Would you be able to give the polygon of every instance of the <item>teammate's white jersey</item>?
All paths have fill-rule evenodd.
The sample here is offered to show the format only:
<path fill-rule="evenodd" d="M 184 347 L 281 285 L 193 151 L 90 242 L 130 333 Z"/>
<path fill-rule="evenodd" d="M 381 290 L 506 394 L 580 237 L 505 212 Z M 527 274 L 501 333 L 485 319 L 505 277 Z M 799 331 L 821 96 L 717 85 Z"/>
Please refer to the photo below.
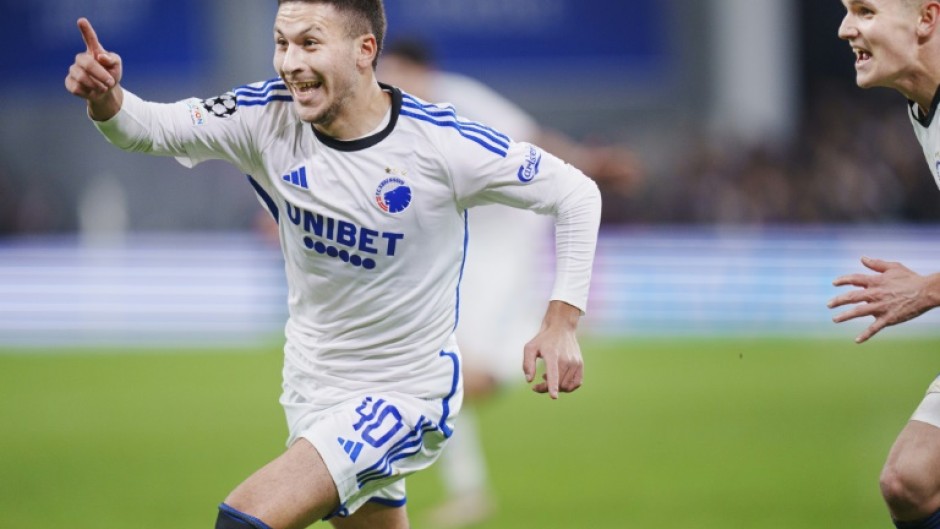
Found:
<path fill-rule="evenodd" d="M 489 205 L 473 209 L 469 215 L 470 239 L 462 284 L 461 319 L 457 334 L 466 365 L 477 370 L 483 370 L 501 382 L 522 381 L 521 357 L 524 346 L 539 328 L 544 309 L 543 302 L 547 294 L 540 281 L 543 271 L 551 269 L 551 263 L 543 262 L 552 230 L 552 219 L 529 211 L 500 205 Z M 463 117 L 486 124 L 518 141 L 536 143 L 540 128 L 534 119 L 513 103 L 476 79 L 457 73 L 439 70 L 430 72 L 426 96 L 437 102 L 453 105 Z"/>
<path fill-rule="evenodd" d="M 928 165 L 936 183 L 940 188 L 940 119 L 936 119 L 937 108 L 940 103 L 940 91 L 939 89 L 933 100 L 928 114 L 922 115 L 919 105 L 909 100 L 909 117 L 912 123 L 915 134 L 923 150 Z"/>
<path fill-rule="evenodd" d="M 459 118 L 452 108 L 430 104 L 386 86 L 394 102 L 386 125 L 360 140 L 340 141 L 323 135 L 297 118 L 286 85 L 278 78 L 204 101 L 192 99 L 170 104 L 149 103 L 126 91 L 123 107 L 113 119 L 96 125 L 111 142 L 124 150 L 174 156 L 187 167 L 212 158 L 229 161 L 243 171 L 278 223 L 288 282 L 289 319 L 286 328 L 285 360 L 302 379 L 291 382 L 318 389 L 316 406 L 326 406 L 366 391 L 399 391 L 429 399 L 455 392 L 457 348 L 453 334 L 459 318 L 459 287 L 467 240 L 466 209 L 480 204 L 501 203 L 556 216 L 558 229 L 556 276 L 552 297 L 585 309 L 601 204 L 596 185 L 579 171 L 528 143 L 515 143 L 494 129 Z"/>
<path fill-rule="evenodd" d="M 435 102 L 450 104 L 464 117 L 490 126 L 509 136 L 515 141 L 534 142 L 540 128 L 537 122 L 514 103 L 478 80 L 456 72 L 435 70 L 428 74 L 428 93 L 422 95 L 429 98 L 433 97 Z"/>

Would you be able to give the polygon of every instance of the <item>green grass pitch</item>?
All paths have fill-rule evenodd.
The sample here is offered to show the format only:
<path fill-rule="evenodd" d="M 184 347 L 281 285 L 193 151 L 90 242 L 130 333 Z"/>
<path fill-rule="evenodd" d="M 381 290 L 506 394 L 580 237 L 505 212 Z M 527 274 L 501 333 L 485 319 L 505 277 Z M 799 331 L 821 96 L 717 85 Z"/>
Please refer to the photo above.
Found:
<path fill-rule="evenodd" d="M 583 340 L 587 382 L 581 390 L 554 402 L 519 385 L 481 408 L 481 423 L 500 509 L 498 517 L 480 528 L 606 528 L 643 527 L 695 529 L 889 528 L 876 480 L 888 448 L 937 371 L 940 339 L 905 339 L 878 336 L 869 344 L 856 347 L 846 339 L 717 339 Z M 0 510 L 3 526 L 24 529 L 72 528 L 201 529 L 213 527 L 217 504 L 234 485 L 282 450 L 285 428 L 279 404 L 280 357 L 277 345 L 259 351 L 136 351 L 127 354 L 80 351 L 0 351 Z M 416 522 L 440 495 L 435 470 L 409 478 L 409 509 Z"/>

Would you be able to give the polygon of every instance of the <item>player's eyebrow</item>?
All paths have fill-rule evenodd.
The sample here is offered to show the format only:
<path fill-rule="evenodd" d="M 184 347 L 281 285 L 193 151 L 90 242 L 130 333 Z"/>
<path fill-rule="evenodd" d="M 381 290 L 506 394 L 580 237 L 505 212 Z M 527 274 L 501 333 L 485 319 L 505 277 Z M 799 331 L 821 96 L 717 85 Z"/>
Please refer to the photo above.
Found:
<path fill-rule="evenodd" d="M 323 28 L 319 25 L 313 24 L 296 33 L 298 35 L 304 35 L 314 33 L 314 34 L 319 33 L 321 34 L 325 32 Z M 279 28 L 275 26 L 275 33 L 280 35 L 285 36 L 284 32 Z"/>

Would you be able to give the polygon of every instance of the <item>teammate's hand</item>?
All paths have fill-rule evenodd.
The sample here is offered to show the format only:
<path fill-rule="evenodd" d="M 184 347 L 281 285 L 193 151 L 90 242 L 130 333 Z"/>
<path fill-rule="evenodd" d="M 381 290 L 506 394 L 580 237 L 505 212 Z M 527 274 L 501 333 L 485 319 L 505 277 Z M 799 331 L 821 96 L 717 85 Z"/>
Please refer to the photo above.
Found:
<path fill-rule="evenodd" d="M 119 87 L 122 76 L 122 62 L 120 56 L 115 53 L 109 52 L 101 45 L 94 29 L 86 18 L 80 18 L 77 23 L 86 47 L 84 52 L 77 54 L 65 80 L 65 87 L 71 93 L 88 101 L 91 115 L 96 119 L 108 119 L 120 109 L 121 95 Z"/>
<path fill-rule="evenodd" d="M 864 274 L 852 274 L 839 277 L 833 282 L 833 286 L 853 286 L 861 288 L 833 298 L 828 304 L 829 309 L 851 304 L 859 305 L 834 317 L 833 322 L 838 323 L 865 316 L 872 316 L 876 319 L 865 331 L 856 338 L 856 343 L 863 343 L 886 327 L 898 324 L 915 318 L 939 304 L 930 287 L 937 278 L 936 276 L 921 276 L 900 263 L 884 261 L 865 257 L 861 260 L 865 267 L 877 273 L 872 275 Z"/>
<path fill-rule="evenodd" d="M 534 391 L 540 393 L 548 393 L 552 399 L 557 399 L 559 391 L 567 393 L 577 390 L 583 383 L 583 363 L 579 345 L 576 338 L 576 329 L 580 313 L 579 309 L 559 301 L 551 301 L 540 331 L 524 348 L 523 369 L 527 382 L 532 383 L 535 378 L 537 359 L 542 358 L 545 369 L 542 381 L 533 386 Z"/>

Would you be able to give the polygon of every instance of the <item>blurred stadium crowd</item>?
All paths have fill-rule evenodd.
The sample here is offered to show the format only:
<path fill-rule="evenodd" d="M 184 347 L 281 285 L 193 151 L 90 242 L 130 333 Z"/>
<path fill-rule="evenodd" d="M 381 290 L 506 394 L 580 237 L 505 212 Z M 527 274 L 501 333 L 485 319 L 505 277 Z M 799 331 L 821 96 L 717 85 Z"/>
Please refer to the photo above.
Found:
<path fill-rule="evenodd" d="M 30 180 L 19 175 L 14 175 L 3 159 L 0 159 L 0 235 L 47 233 L 49 232 L 74 231 L 75 224 L 65 210 L 59 209 L 59 214 L 53 214 L 56 196 L 41 192 L 39 185 L 30 184 Z"/>
<path fill-rule="evenodd" d="M 714 142 L 704 133 L 697 135 L 692 149 L 663 174 L 648 174 L 634 194 L 629 196 L 606 189 L 605 218 L 606 222 L 769 224 L 901 222 L 917 223 L 940 220 L 936 187 L 913 135 L 902 100 L 892 93 L 875 91 L 862 94 L 852 86 L 829 86 L 818 92 L 804 112 L 795 139 L 785 144 L 744 144 L 737 142 Z"/>
<path fill-rule="evenodd" d="M 637 185 L 628 189 L 602 184 L 605 200 L 604 220 L 607 224 L 636 223 L 802 224 L 807 223 L 932 222 L 940 220 L 936 188 L 913 136 L 902 102 L 895 94 L 875 92 L 860 93 L 852 86 L 830 86 L 815 97 L 804 112 L 794 141 L 782 144 L 744 144 L 734 141 L 713 141 L 705 132 L 693 135 L 692 147 L 672 163 L 649 168 Z M 0 158 L 0 234 L 28 234 L 76 231 L 78 212 L 68 197 L 49 192 L 40 180 L 16 173 Z M 637 154 L 642 164 L 643 152 Z"/>
<path fill-rule="evenodd" d="M 600 136 L 634 149 L 643 174 L 633 186 L 601 181 L 605 224 L 718 224 L 919 223 L 940 221 L 937 191 L 908 122 L 903 100 L 887 90 L 860 91 L 855 85 L 850 50 L 835 34 L 844 9 L 840 2 L 809 0 L 710 0 L 701 3 L 597 0 L 611 13 L 631 13 L 630 41 L 621 43 L 636 57 L 590 64 L 605 76 L 555 87 L 555 74 L 537 66 L 567 50 L 582 53 L 610 43 L 601 30 L 586 23 L 570 25 L 572 30 L 582 29 L 584 43 L 540 52 L 538 46 L 555 46 L 555 24 L 568 24 L 566 12 L 596 22 L 607 19 L 568 0 L 553 3 L 561 21 L 546 18 L 530 37 L 538 45 L 507 70 L 466 72 L 478 77 L 491 72 L 511 98 L 547 125 L 578 139 L 597 135 L 588 127 L 600 127 Z M 79 105 L 61 89 L 61 77 L 80 40 L 71 34 L 74 13 L 97 12 L 105 21 L 114 1 L 76 2 L 50 1 L 47 8 L 17 6 L 17 16 L 0 23 L 2 39 L 34 38 L 29 28 L 51 26 L 64 34 L 52 43 L 34 42 L 43 60 L 23 62 L 18 54 L 0 54 L 12 77 L 0 90 L 9 106 L 0 123 L 0 235 L 75 232 L 95 223 L 82 212 L 100 211 L 111 195 L 121 200 L 129 217 L 123 225 L 131 230 L 252 230 L 259 207 L 241 175 L 211 164 L 187 172 L 169 160 L 151 161 L 116 153 L 88 126 Z M 223 45 L 195 54 L 209 38 L 200 24 L 180 25 L 183 38 L 163 55 L 154 55 L 144 35 L 156 25 L 148 14 L 114 21 L 108 32 L 115 46 L 144 66 L 128 72 L 143 95 L 165 100 L 196 94 L 212 96 L 221 88 L 269 76 L 269 28 L 255 19 L 270 15 L 270 7 L 251 0 L 239 0 L 248 17 L 232 14 L 214 22 L 228 29 Z M 777 105 L 776 94 L 766 94 L 757 108 L 778 107 L 786 117 L 788 132 L 771 140 L 722 138 L 707 125 L 711 108 L 727 86 L 711 82 L 719 73 L 717 35 L 742 26 L 735 13 L 765 31 L 756 37 L 741 30 L 749 55 L 724 52 L 728 61 L 745 60 L 726 78 L 743 89 L 731 95 L 730 110 L 746 107 L 733 98 L 784 84 L 790 85 L 798 103 Z M 436 3 L 422 10 L 427 19 L 400 16 L 406 4 L 390 4 L 390 26 L 403 32 L 431 27 L 473 5 Z M 451 51 L 451 66 L 490 64 L 486 53 L 502 53 L 502 48 L 481 49 L 479 41 L 462 42 L 450 31 L 437 35 L 439 48 Z M 154 16 L 175 10 L 207 10 L 224 0 L 201 4 L 136 0 Z M 489 35 L 470 23 L 469 36 L 484 42 L 515 29 L 486 25 Z M 794 50 L 791 69 L 784 67 L 782 43 Z M 775 30 L 780 41 L 766 42 L 766 30 Z M 576 62 L 554 63 L 561 72 Z M 790 12 L 792 27 L 778 18 Z M 601 84 L 609 88 L 603 95 L 594 92 Z M 755 74 L 752 66 L 770 65 Z M 751 107 L 739 113 L 747 120 Z M 518 70 L 531 62 L 533 70 Z M 774 80 L 759 83 L 769 73 Z M 622 31 L 617 24 L 605 31 Z"/>

